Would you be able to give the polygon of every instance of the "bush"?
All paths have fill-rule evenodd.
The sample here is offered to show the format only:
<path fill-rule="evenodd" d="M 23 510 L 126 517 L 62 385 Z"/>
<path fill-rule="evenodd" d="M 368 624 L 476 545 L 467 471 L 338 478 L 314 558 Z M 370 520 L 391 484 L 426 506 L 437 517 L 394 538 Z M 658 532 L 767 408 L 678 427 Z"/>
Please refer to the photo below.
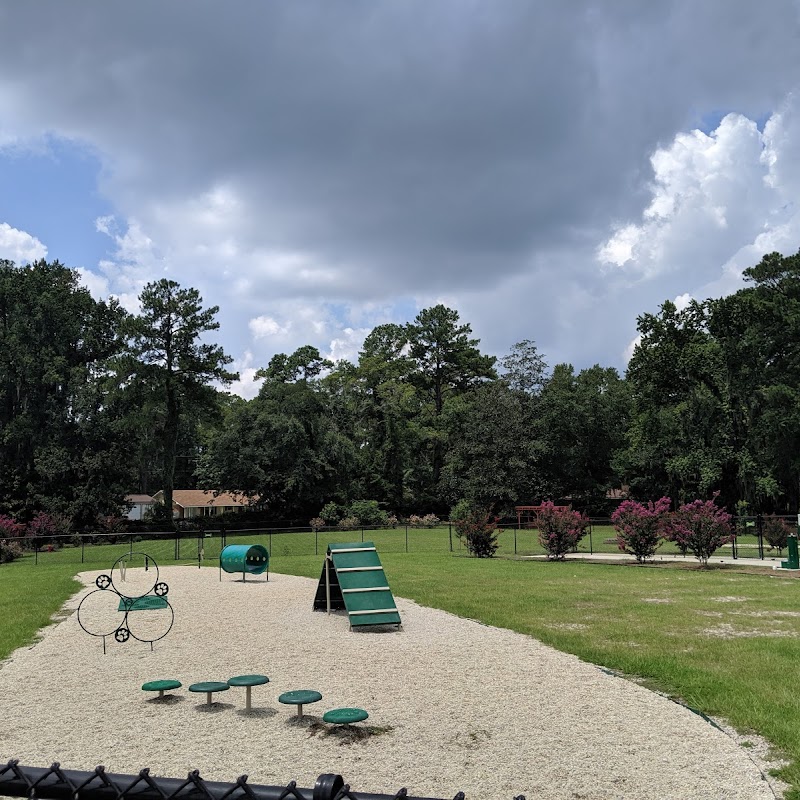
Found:
<path fill-rule="evenodd" d="M 732 541 L 734 535 L 731 520 L 731 515 L 715 505 L 713 500 L 703 501 L 697 500 L 692 503 L 685 504 L 667 518 L 664 531 L 665 538 L 676 543 L 683 552 L 691 552 L 700 562 L 701 567 L 707 566 L 708 560 L 717 548 Z"/>
<path fill-rule="evenodd" d="M 640 563 L 653 556 L 661 542 L 665 516 L 670 506 L 670 498 L 663 497 L 654 504 L 651 500 L 647 505 L 631 500 L 624 500 L 612 515 L 611 520 L 617 532 L 616 542 L 620 550 L 635 556 Z"/>
<path fill-rule="evenodd" d="M 384 510 L 380 509 L 378 502 L 373 500 L 358 500 L 352 502 L 347 511 L 347 516 L 356 518 L 360 525 L 367 527 L 383 526 L 387 524 L 388 514 Z"/>
<path fill-rule="evenodd" d="M 578 512 L 570 509 L 557 507 L 550 501 L 543 503 L 536 516 L 536 523 L 539 533 L 539 541 L 551 560 L 563 560 L 566 553 L 576 548 L 579 541 L 586 534 L 589 524 L 589 519 Z"/>
<path fill-rule="evenodd" d="M 337 522 L 336 526 L 338 530 L 348 531 L 353 530 L 359 527 L 359 521 L 354 517 L 345 517 Z"/>
<path fill-rule="evenodd" d="M 429 513 L 421 517 L 417 515 L 411 515 L 409 519 L 409 525 L 414 528 L 433 528 L 440 524 L 441 520 L 435 514 Z"/>
<path fill-rule="evenodd" d="M 345 509 L 341 506 L 333 502 L 328 502 L 322 509 L 319 514 L 319 516 L 327 526 L 335 526 L 345 515 Z"/>
<path fill-rule="evenodd" d="M 456 505 L 451 513 L 451 518 L 458 538 L 464 540 L 469 553 L 479 558 L 493 558 L 499 546 L 497 539 L 497 518 L 491 515 L 489 511 L 470 505 L 464 501 Z"/>
<path fill-rule="evenodd" d="M 793 532 L 791 527 L 781 518 L 772 514 L 765 517 L 763 521 L 763 535 L 769 545 L 769 549 L 777 549 L 780 556 L 783 548 L 787 547 L 787 540 L 789 535 Z"/>
<path fill-rule="evenodd" d="M 0 542 L 0 563 L 7 563 L 22 557 L 23 553 L 22 546 L 18 541 L 11 539 L 2 539 Z"/>
<path fill-rule="evenodd" d="M 309 521 L 309 527 L 315 532 L 322 530 L 326 525 L 325 521 L 319 517 L 315 517 Z"/>
<path fill-rule="evenodd" d="M 398 522 L 398 517 L 393 514 L 388 516 L 386 520 L 386 524 L 393 529 L 397 528 Z"/>
<path fill-rule="evenodd" d="M 170 528 L 174 527 L 174 518 L 172 514 L 163 503 L 157 502 L 147 508 L 144 513 L 143 518 L 145 522 L 166 526 Z"/>
<path fill-rule="evenodd" d="M 0 515 L 0 538 L 7 540 L 21 538 L 25 533 L 25 526 L 17 522 L 12 518 L 6 515 Z"/>
<path fill-rule="evenodd" d="M 70 519 L 62 515 L 51 515 L 44 512 L 37 512 L 28 524 L 26 534 L 35 548 L 46 547 L 50 549 L 58 549 L 61 545 L 60 536 L 68 537 L 71 529 Z"/>

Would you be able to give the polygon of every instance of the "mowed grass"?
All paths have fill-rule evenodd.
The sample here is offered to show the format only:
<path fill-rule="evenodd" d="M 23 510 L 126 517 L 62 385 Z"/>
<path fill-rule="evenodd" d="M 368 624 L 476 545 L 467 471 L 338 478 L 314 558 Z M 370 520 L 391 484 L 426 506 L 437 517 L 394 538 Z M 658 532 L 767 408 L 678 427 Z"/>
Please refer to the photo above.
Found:
<path fill-rule="evenodd" d="M 50 623 L 52 617 L 68 598 L 82 586 L 74 577 L 76 569 L 70 565 L 41 566 L 29 568 L 24 561 L 0 565 L 0 662 L 15 649 L 32 642 L 37 631 Z"/>
<path fill-rule="evenodd" d="M 700 711 L 729 720 L 740 732 L 761 734 L 792 762 L 780 775 L 794 787 L 789 797 L 800 799 L 800 609 L 800 582 L 774 573 L 749 574 L 737 569 L 676 568 L 665 564 L 644 567 L 571 562 L 553 563 L 509 559 L 480 560 L 467 557 L 455 541 L 453 554 L 437 532 L 419 532 L 430 538 L 414 542 L 420 549 L 425 541 L 434 550 L 404 553 L 405 542 L 396 538 L 382 547 L 379 537 L 368 532 L 366 538 L 375 540 L 394 594 L 481 622 L 518 631 L 591 662 L 637 678 Z M 78 587 L 71 576 L 82 569 L 109 568 L 120 547 L 111 545 L 103 562 L 34 564 L 31 558 L 0 568 L 0 658 L 33 639 L 34 634 Z M 270 570 L 319 579 L 327 541 L 359 541 L 351 532 L 317 540 L 273 534 Z M 214 544 L 208 539 L 203 544 L 206 565 L 215 563 L 208 548 Z M 150 553 L 155 542 L 139 542 L 133 546 Z M 172 564 L 166 549 L 160 563 Z M 247 536 L 240 543 L 254 543 L 257 539 Z M 307 552 L 317 544 L 317 555 Z M 565 703 L 569 695 L 565 676 Z"/>

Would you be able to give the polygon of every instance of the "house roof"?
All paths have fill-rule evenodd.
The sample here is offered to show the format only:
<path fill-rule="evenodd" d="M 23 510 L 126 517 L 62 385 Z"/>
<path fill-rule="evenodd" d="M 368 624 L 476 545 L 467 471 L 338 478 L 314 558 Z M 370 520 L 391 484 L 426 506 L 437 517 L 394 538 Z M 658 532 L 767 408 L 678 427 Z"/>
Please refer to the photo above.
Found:
<path fill-rule="evenodd" d="M 125 496 L 125 500 L 127 503 L 138 504 L 153 504 L 156 502 L 152 496 L 145 494 L 131 494 Z"/>
<path fill-rule="evenodd" d="M 216 494 L 210 490 L 177 490 L 173 491 L 173 503 L 183 508 L 194 507 L 219 507 L 242 506 L 248 505 L 249 499 L 243 494 L 224 493 Z M 163 499 L 163 490 L 155 494 Z"/>

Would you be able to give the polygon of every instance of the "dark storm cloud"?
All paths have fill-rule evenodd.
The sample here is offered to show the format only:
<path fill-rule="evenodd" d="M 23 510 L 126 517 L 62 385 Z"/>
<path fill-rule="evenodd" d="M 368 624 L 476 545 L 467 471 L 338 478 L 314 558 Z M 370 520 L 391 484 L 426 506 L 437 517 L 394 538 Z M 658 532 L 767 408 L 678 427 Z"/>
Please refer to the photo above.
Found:
<path fill-rule="evenodd" d="M 597 3 L 419 2 L 116 4 L 99 2 L 5 5 L 0 14 L 6 45 L 0 55 L 2 83 L 17 88 L 18 111 L 32 128 L 53 127 L 95 144 L 107 159 L 107 189 L 127 211 L 137 213 L 143 196 L 168 200 L 206 190 L 218 180 L 236 186 L 249 208 L 239 233 L 247 241 L 324 253 L 326 258 L 406 289 L 459 281 L 471 286 L 528 268 L 527 254 L 601 233 L 611 219 L 631 215 L 644 199 L 635 191 L 652 148 L 712 106 L 731 105 L 746 113 L 765 113 L 798 77 L 797 9 L 791 2 L 772 2 L 763 12 L 748 2 Z"/>
<path fill-rule="evenodd" d="M 595 254 L 616 223 L 637 222 L 652 198 L 650 157 L 656 148 L 670 146 L 676 134 L 734 111 L 764 120 L 800 82 L 799 3 L 779 0 L 760 5 L 747 0 L 686 0 L 548 3 L 531 0 L 318 0 L 167 3 L 163 2 L 51 1 L 0 4 L 0 138 L 51 133 L 92 147 L 104 165 L 101 188 L 122 219 L 136 219 L 140 238 L 120 248 L 140 255 L 156 248 L 176 278 L 218 298 L 228 330 L 238 321 L 245 337 L 248 317 L 279 315 L 268 303 L 292 298 L 318 304 L 322 298 L 349 304 L 442 296 L 458 306 L 496 352 L 527 336 L 551 342 L 559 360 L 607 352 L 613 361 L 637 314 L 686 289 L 686 271 L 669 275 L 662 284 L 626 290 L 627 276 L 600 270 Z M 593 303 L 607 313 L 607 325 L 587 332 L 583 316 Z M 205 197 L 217 190 L 231 202 L 199 213 Z M 126 277 L 157 277 L 145 266 Z"/>

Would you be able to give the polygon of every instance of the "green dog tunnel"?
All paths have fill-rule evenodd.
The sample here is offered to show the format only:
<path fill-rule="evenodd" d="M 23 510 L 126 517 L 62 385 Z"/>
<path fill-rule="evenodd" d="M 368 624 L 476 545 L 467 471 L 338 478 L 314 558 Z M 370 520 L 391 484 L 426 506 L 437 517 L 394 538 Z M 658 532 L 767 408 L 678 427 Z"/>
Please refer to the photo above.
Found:
<path fill-rule="evenodd" d="M 229 545 L 223 548 L 220 554 L 220 581 L 223 570 L 228 573 L 236 573 L 241 572 L 244 582 L 247 573 L 258 575 L 267 572 L 268 580 L 269 553 L 266 548 L 261 545 Z"/>

